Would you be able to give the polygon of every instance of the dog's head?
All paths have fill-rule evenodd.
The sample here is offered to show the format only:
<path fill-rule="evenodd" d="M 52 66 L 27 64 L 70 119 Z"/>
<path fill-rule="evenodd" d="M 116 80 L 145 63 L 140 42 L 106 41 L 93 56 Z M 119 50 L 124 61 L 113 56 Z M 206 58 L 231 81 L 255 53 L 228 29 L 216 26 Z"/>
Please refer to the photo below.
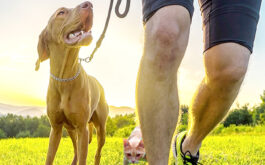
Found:
<path fill-rule="evenodd" d="M 39 37 L 38 50 L 39 57 L 37 61 L 35 70 L 39 69 L 40 62 L 41 62 L 49 58 L 50 54 L 49 45 L 52 44 L 60 45 L 60 46 L 72 48 L 78 48 L 82 46 L 86 46 L 90 44 L 92 40 L 91 30 L 93 22 L 93 5 L 89 2 L 84 2 L 73 9 L 65 8 L 60 8 L 53 14 L 49 20 L 48 24 L 45 28 L 41 33 Z"/>

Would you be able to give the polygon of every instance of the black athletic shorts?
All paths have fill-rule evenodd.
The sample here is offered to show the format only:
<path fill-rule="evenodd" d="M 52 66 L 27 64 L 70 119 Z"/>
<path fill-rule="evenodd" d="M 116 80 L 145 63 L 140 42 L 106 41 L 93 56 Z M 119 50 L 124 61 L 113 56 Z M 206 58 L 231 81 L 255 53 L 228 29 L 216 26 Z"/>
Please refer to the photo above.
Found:
<path fill-rule="evenodd" d="M 253 48 L 253 44 L 255 37 L 257 25 L 259 18 L 259 13 L 261 4 L 261 0 L 199 0 L 200 7 L 203 21 L 204 43 L 204 51 L 216 45 L 227 42 L 232 42 L 237 43 L 246 47 L 252 52 Z M 174 5 L 180 5 L 186 8 L 189 12 L 191 17 L 192 17 L 194 10 L 193 4 L 193 0 L 142 0 L 143 4 L 143 20 L 145 24 L 151 16 L 159 9 L 165 6 Z"/>

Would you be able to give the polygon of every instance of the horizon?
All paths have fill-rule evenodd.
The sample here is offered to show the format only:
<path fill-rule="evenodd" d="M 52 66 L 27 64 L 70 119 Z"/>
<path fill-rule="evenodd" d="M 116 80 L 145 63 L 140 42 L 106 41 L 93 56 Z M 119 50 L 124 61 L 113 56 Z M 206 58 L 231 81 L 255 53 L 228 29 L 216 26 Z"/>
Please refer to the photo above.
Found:
<path fill-rule="evenodd" d="M 21 105 L 5 104 L 0 102 L 0 117 L 5 116 L 9 115 L 7 114 L 12 114 L 17 116 L 28 117 L 28 116 L 32 118 L 32 117 L 36 117 L 47 116 L 46 107 L 44 106 L 35 106 Z M 135 110 L 136 109 L 128 106 L 122 106 L 118 107 L 111 105 L 109 105 L 109 117 L 114 117 L 118 115 L 125 115 L 132 114 L 136 114 Z"/>
<path fill-rule="evenodd" d="M 46 95 L 49 79 L 49 60 L 42 63 L 38 72 L 34 72 L 35 63 L 37 56 L 37 48 L 38 36 L 42 30 L 46 25 L 49 18 L 56 9 L 63 6 L 72 8 L 84 1 L 82 0 L 73 0 L 65 2 L 60 2 L 51 0 L 41 1 L 28 0 L 22 1 L 16 0 L 11 2 L 5 1 L 0 2 L 2 9 L 0 12 L 0 18 L 2 22 L 1 30 L 3 39 L 0 42 L 0 103 L 13 105 L 36 106 L 46 107 Z M 142 22 L 141 1 L 134 1 L 131 6 L 128 16 L 123 19 L 117 18 L 113 10 L 108 30 L 104 39 L 101 47 L 95 55 L 94 60 L 89 64 L 82 63 L 87 73 L 97 78 L 104 88 L 108 104 L 118 107 L 123 106 L 127 106 L 135 108 L 135 87 L 138 68 L 142 54 L 144 38 L 143 39 L 144 31 Z M 203 77 L 204 73 L 202 56 L 203 50 L 201 17 L 197 0 L 194 2 L 195 10 L 192 22 L 189 43 L 183 60 L 178 73 L 178 85 L 180 101 L 180 105 L 190 105 L 193 94 Z M 248 72 L 240 91 L 239 95 L 233 105 L 232 108 L 238 104 L 243 105 L 249 103 L 250 107 L 260 103 L 260 96 L 265 89 L 265 76 L 262 76 L 265 71 L 264 63 L 265 61 L 265 30 L 265 5 L 263 2 L 254 46 L 254 50 L 250 60 Z M 94 7 L 94 25 L 92 29 L 94 39 L 91 45 L 80 50 L 80 57 L 85 57 L 89 55 L 103 29 L 109 4 L 102 0 L 92 0 Z M 123 11 L 124 3 L 121 8 Z"/>

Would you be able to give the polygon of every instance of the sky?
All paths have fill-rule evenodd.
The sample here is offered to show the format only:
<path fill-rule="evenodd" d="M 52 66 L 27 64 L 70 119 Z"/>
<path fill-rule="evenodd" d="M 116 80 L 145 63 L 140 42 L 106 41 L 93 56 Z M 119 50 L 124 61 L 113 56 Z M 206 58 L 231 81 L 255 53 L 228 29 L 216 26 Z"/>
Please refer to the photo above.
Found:
<path fill-rule="evenodd" d="M 35 71 L 35 63 L 38 57 L 37 50 L 38 36 L 47 24 L 48 20 L 55 10 L 61 7 L 65 7 L 72 8 L 83 2 L 79 0 L 69 0 L 65 1 L 49 0 L 1 0 L 0 3 L 1 8 L 0 13 L 0 37 L 0 103 L 23 105 L 45 106 L 46 94 L 49 81 L 49 60 L 42 63 L 38 72 Z M 143 50 L 144 32 L 142 21 L 142 7 L 141 0 L 132 0 L 130 10 L 128 16 L 123 19 L 117 18 L 113 11 L 108 30 L 105 38 L 101 47 L 96 54 L 92 62 L 88 64 L 82 63 L 87 73 L 96 77 L 103 86 L 105 91 L 107 101 L 109 105 L 135 107 L 135 88 L 138 69 Z M 180 104 L 189 104 L 196 89 L 202 79 L 204 74 L 203 61 L 203 45 L 201 17 L 198 2 L 194 2 L 195 9 L 187 51 L 178 72 L 178 79 L 180 100 Z M 252 106 L 259 103 L 259 97 L 265 88 L 265 4 L 263 3 L 261 9 L 259 22 L 254 45 L 254 51 L 251 57 L 248 72 L 241 88 L 240 93 L 235 102 L 234 105 L 238 104 L 242 105 L 248 103 Z M 92 29 L 94 40 L 90 46 L 81 48 L 80 57 L 87 57 L 95 47 L 95 43 L 103 29 L 109 4 L 109 0 L 91 0 L 94 7 L 94 25 Z"/>

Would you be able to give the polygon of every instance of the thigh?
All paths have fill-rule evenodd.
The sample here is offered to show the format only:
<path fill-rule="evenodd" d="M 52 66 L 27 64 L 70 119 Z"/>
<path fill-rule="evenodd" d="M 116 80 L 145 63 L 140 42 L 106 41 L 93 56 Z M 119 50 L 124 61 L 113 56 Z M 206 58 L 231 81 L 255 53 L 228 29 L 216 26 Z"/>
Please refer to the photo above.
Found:
<path fill-rule="evenodd" d="M 199 0 L 200 5 L 203 19 L 204 43 L 204 51 L 205 51 L 216 45 L 227 42 L 233 42 L 241 45 L 247 48 L 251 53 L 253 49 L 253 44 L 255 37 L 257 25 L 259 19 L 259 15 L 261 0 Z"/>
<path fill-rule="evenodd" d="M 146 23 L 149 19 L 150 18 L 154 15 L 154 13 L 160 9 L 166 6 L 174 5 L 178 5 L 184 7 L 188 12 L 190 16 L 190 20 L 191 19 L 194 11 L 193 2 L 193 0 L 142 0 L 143 4 L 143 22 Z"/>

